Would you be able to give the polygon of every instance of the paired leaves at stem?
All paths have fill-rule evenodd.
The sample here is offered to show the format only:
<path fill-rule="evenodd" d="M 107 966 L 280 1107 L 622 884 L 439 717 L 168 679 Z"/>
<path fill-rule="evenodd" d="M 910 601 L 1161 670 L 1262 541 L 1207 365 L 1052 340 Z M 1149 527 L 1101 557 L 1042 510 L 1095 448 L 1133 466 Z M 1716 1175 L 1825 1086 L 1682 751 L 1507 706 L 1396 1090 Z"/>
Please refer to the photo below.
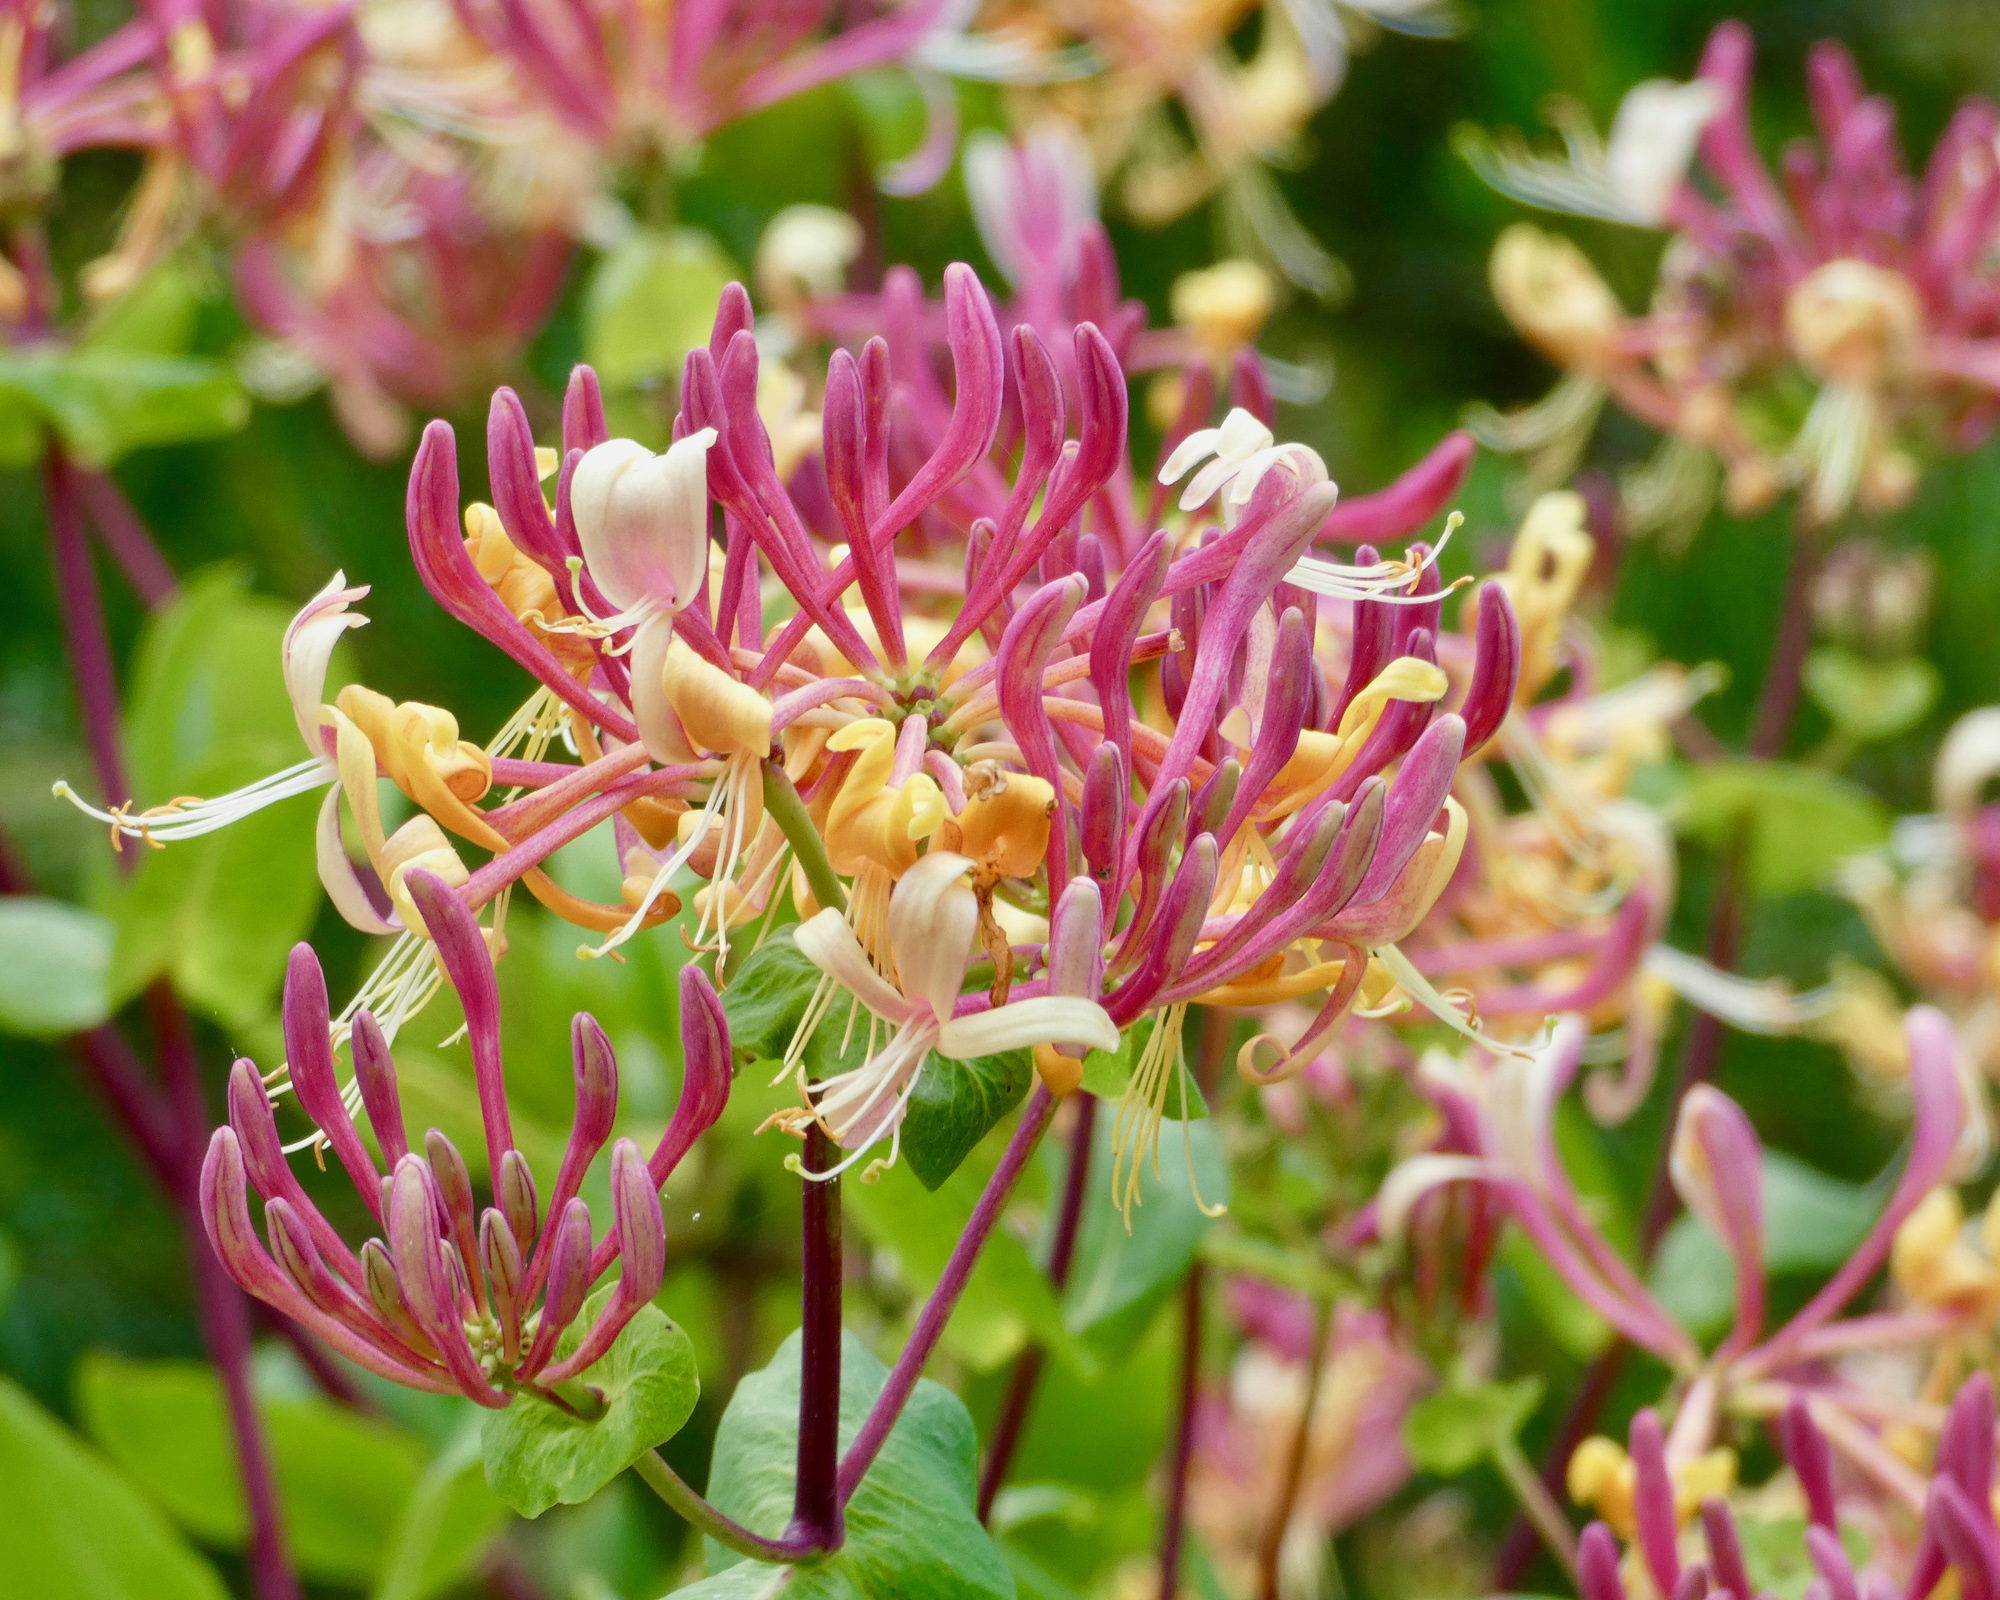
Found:
<path fill-rule="evenodd" d="M 685 1332 L 652 1305 L 642 1307 L 602 1359 L 582 1373 L 580 1381 L 601 1395 L 605 1410 L 588 1421 L 530 1394 L 519 1394 L 507 1409 L 487 1413 L 481 1438 L 488 1484 L 518 1513 L 535 1518 L 555 1504 L 579 1504 L 589 1499 L 645 1453 L 674 1436 L 690 1417 L 700 1392 L 692 1344 Z M 615 1285 L 598 1291 L 558 1341 L 557 1359 L 572 1353 L 613 1300 Z"/>
<path fill-rule="evenodd" d="M 846 1507 L 846 1539 L 840 1552 L 782 1578 L 778 1570 L 707 1543 L 710 1578 L 680 1593 L 712 1600 L 780 1591 L 792 1600 L 854 1600 L 891 1594 L 902 1600 L 1013 1600 L 1015 1580 L 974 1511 L 977 1441 L 970 1415 L 956 1396 L 934 1382 L 920 1380 L 870 1471 Z M 717 1430 L 708 1497 L 718 1509 L 759 1534 L 780 1536 L 789 1522 L 794 1497 L 801 1337 L 795 1332 L 780 1348 L 771 1365 L 741 1381 Z M 889 1373 L 854 1334 L 843 1334 L 839 1435 L 843 1450 L 852 1443 Z"/>
<path fill-rule="evenodd" d="M 963 1062 L 929 1054 L 913 1088 L 902 1128 L 901 1149 L 913 1173 L 933 1192 L 943 1185 L 990 1129 L 1023 1102 L 1034 1078 L 1031 1052 L 1018 1050 Z M 722 995 L 733 1043 L 743 1061 L 774 1063 L 783 1058 L 822 974 L 795 944 L 789 930 L 779 930 L 748 958 Z M 836 1001 L 805 1050 L 804 1062 L 809 1079 L 819 1080 L 861 1065 L 870 1042 L 870 1018 L 860 1012 L 849 1027 L 848 1008 Z M 881 1045 L 880 1024 L 875 1025 L 876 1045 Z"/>

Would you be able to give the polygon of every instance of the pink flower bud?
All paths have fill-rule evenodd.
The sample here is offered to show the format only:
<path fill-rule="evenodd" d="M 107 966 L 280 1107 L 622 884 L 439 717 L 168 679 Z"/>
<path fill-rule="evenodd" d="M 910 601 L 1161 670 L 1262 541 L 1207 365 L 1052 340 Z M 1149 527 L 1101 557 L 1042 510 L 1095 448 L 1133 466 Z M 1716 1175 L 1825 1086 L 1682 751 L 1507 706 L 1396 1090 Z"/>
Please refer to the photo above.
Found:
<path fill-rule="evenodd" d="M 507 1222 L 519 1249 L 527 1251 L 535 1237 L 539 1218 L 539 1207 L 535 1182 L 525 1157 L 517 1150 L 510 1150 L 503 1156 L 501 1166 L 493 1181 L 494 1196 L 501 1213 Z"/>
<path fill-rule="evenodd" d="M 565 392 L 562 411 L 562 444 L 565 456 L 572 451 L 586 451 L 605 441 L 608 436 L 599 381 L 593 368 L 579 363 L 572 371 Z"/>
<path fill-rule="evenodd" d="M 1481 748 L 1498 730 L 1513 702 L 1518 685 L 1521 659 L 1521 641 L 1518 621 L 1505 593 L 1497 583 L 1482 584 L 1479 595 L 1474 668 L 1460 712 L 1467 726 L 1465 750 L 1468 756 Z"/>
<path fill-rule="evenodd" d="M 1838 1531 L 1832 1455 L 1827 1441 L 1814 1419 L 1803 1393 L 1794 1392 L 1781 1417 L 1781 1431 L 1784 1450 L 1805 1496 L 1811 1524 L 1830 1532 Z"/>
<path fill-rule="evenodd" d="M 374 1135 L 391 1168 L 408 1152 L 407 1136 L 403 1121 L 393 1059 L 387 1042 L 371 1011 L 364 1009 L 356 1013 L 349 1033 L 356 1080 Z M 378 1197 L 370 1205 L 381 1216 L 378 1181 Z"/>
<path fill-rule="evenodd" d="M 364 1201 L 373 1209 L 378 1205 L 379 1174 L 352 1123 L 335 1076 L 330 1035 L 330 1013 L 322 969 L 309 944 L 295 944 L 289 959 L 282 1003 L 283 1030 L 290 1076 L 300 1105 L 324 1135 Z"/>
<path fill-rule="evenodd" d="M 436 948 L 438 958 L 461 1003 L 464 1013 L 486 1137 L 490 1170 L 498 1170 L 501 1155 L 513 1146 L 501 1057 L 499 999 L 493 961 L 473 913 L 449 883 L 434 874 L 416 868 L 407 875 L 406 887 Z"/>
<path fill-rule="evenodd" d="M 1628 1438 L 1629 1450 L 1634 1469 L 1634 1513 L 1637 1526 L 1637 1542 L 1660 1593 L 1671 1594 L 1680 1577 L 1674 1492 L 1666 1461 L 1662 1431 L 1656 1412 L 1644 1407 L 1633 1416 Z"/>

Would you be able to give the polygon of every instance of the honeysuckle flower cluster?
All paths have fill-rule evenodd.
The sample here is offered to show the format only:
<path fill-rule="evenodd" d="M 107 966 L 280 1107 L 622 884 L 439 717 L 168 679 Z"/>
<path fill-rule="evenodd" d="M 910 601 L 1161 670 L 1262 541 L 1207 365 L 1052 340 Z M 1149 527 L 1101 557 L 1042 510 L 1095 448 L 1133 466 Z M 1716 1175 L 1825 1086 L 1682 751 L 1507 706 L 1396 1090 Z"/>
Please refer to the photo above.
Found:
<path fill-rule="evenodd" d="M 229 1084 L 229 1121 L 214 1133 L 201 1174 L 202 1216 L 219 1259 L 244 1288 L 371 1372 L 420 1389 L 463 1395 L 488 1408 L 503 1409 L 523 1390 L 586 1412 L 594 1400 L 572 1383 L 608 1351 L 630 1318 L 660 1290 L 667 1255 L 659 1189 L 727 1102 L 730 1038 L 716 996 L 698 966 L 684 967 L 681 976 L 683 1083 L 676 1112 L 650 1158 L 627 1138 L 612 1143 L 609 1165 L 613 1228 L 594 1242 L 589 1207 L 578 1194 L 586 1173 L 611 1138 L 618 1105 L 617 1064 L 609 1042 L 590 1015 L 577 1013 L 571 1030 L 576 1092 L 576 1118 L 546 1199 L 511 1133 L 501 1048 L 498 991 L 491 959 L 474 919 L 444 880 L 418 869 L 407 887 L 433 928 L 438 959 L 463 1004 L 483 1126 L 493 1204 L 477 1212 L 468 1164 L 447 1136 L 433 1129 L 412 1149 L 389 1044 L 369 1011 L 357 1013 L 346 1035 L 353 1077 L 381 1161 L 360 1138 L 338 1080 L 326 988 L 317 959 L 305 944 L 294 949 L 286 980 L 283 1013 L 289 1083 L 381 1231 L 354 1250 L 316 1207 L 286 1163 L 264 1077 L 249 1060 L 237 1061 Z M 582 1312 L 591 1289 L 615 1261 L 619 1277 L 572 1350 L 558 1354 L 558 1342 Z M 264 1237 L 260 1239 L 250 1205 L 251 1187 L 263 1198 Z"/>
<path fill-rule="evenodd" d="M 1806 76 L 1819 143 L 1788 146 L 1774 176 L 1752 143 L 1747 116 L 1752 40 L 1741 23 L 1725 23 L 1712 35 L 1692 84 L 1647 81 L 1628 94 L 1605 144 L 1575 112 L 1564 123 L 1570 154 L 1560 161 L 1474 138 L 1466 146 L 1488 181 L 1533 205 L 1671 232 L 1647 313 L 1631 317 L 1575 244 L 1522 223 L 1502 234 L 1490 262 L 1494 295 L 1511 323 L 1566 374 L 1555 392 L 1527 411 L 1480 425 L 1498 447 L 1535 451 L 1534 476 L 1559 483 L 1577 462 L 1605 399 L 1666 437 L 1652 460 L 1626 480 L 1626 506 L 1638 526 L 1692 527 L 1719 492 L 1733 515 L 1750 515 L 1793 489 L 1808 524 L 1829 524 L 1852 507 L 1880 512 L 1908 502 L 1930 457 L 1973 447 L 1991 431 L 1997 353 L 1992 252 L 2000 161 L 1994 154 L 1995 108 L 1976 98 L 1959 107 L 1918 179 L 1905 173 L 1891 103 L 1867 94 L 1845 49 L 1829 41 L 1813 47 Z"/>
<path fill-rule="evenodd" d="M 1711 1085 L 1697 1084 L 1683 1098 L 1671 1144 L 1671 1177 L 1683 1204 L 1726 1248 L 1734 1264 L 1735 1314 L 1729 1330 L 1711 1351 L 1675 1320 L 1593 1222 L 1556 1153 L 1552 1115 L 1580 1062 L 1585 1030 L 1580 1018 L 1563 1018 L 1545 1049 L 1527 1058 L 1427 1056 L 1421 1076 L 1444 1122 L 1438 1148 L 1403 1164 L 1385 1182 L 1378 1203 L 1383 1232 L 1398 1237 L 1442 1185 L 1472 1184 L 1521 1229 L 1574 1292 L 1618 1334 L 1664 1363 L 1671 1376 L 1663 1459 L 1678 1493 L 1678 1517 L 1641 1539 L 1670 1543 L 1706 1494 L 1727 1492 L 1736 1470 L 1728 1439 L 1741 1422 L 1779 1417 L 1802 1404 L 1842 1464 L 1841 1491 L 1869 1521 L 1914 1545 L 1917 1526 L 1929 1513 L 1921 1462 L 1947 1459 L 1939 1404 L 1962 1376 L 1954 1357 L 1934 1398 L 1914 1400 L 1879 1381 L 1882 1358 L 1933 1352 L 1946 1356 L 1985 1328 L 1990 1314 L 1980 1296 L 1935 1294 L 1876 1311 L 1851 1311 L 1849 1305 L 1893 1254 L 1899 1282 L 1940 1271 L 1937 1185 L 1961 1173 L 1969 1114 L 1951 1026 L 1936 1010 L 1918 1006 L 1904 1020 L 1914 1121 L 1907 1156 L 1878 1221 L 1818 1292 L 1775 1331 L 1768 1330 L 1761 1143 L 1739 1106 Z M 1652 1469 L 1606 1440 L 1585 1441 L 1568 1465 L 1572 1494 L 1629 1532 L 1633 1462 L 1643 1480 Z M 1647 1413 L 1653 1445 L 1659 1451 L 1660 1424 Z M 1648 1559 L 1658 1575 L 1661 1553 L 1648 1543 Z"/>

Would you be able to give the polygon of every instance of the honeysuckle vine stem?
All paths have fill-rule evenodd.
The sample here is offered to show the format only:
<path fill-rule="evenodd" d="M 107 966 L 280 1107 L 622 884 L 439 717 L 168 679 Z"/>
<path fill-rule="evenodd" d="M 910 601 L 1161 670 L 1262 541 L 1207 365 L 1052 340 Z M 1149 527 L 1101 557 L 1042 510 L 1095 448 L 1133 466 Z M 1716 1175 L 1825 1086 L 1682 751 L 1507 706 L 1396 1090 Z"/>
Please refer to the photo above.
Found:
<path fill-rule="evenodd" d="M 97 577 L 86 540 L 74 470 L 54 439 L 49 439 L 42 463 L 44 504 L 50 532 L 52 560 L 62 619 L 85 735 L 106 805 L 114 806 L 132 800 L 118 733 L 119 721 L 116 673 L 105 622 Z"/>
<path fill-rule="evenodd" d="M 725 1515 L 688 1485 L 654 1449 L 639 1456 L 633 1466 L 643 1481 L 672 1509 L 694 1528 L 727 1548 L 756 1561 L 780 1564 L 796 1564 L 810 1559 L 819 1552 L 790 1537 L 775 1540 L 753 1533 Z"/>
<path fill-rule="evenodd" d="M 851 1499 L 895 1425 L 943 1331 L 978 1258 L 1050 1122 L 1056 1103 L 1045 1086 L 1038 1081 L 996 1170 L 990 1179 L 891 1373 L 840 1466 L 839 1489 L 843 1506 Z"/>
<path fill-rule="evenodd" d="M 1283 1473 L 1259 1549 L 1258 1576 L 1260 1600 L 1278 1600 L 1280 1592 L 1280 1563 L 1286 1529 L 1289 1525 L 1302 1481 L 1314 1414 L 1321 1385 L 1332 1320 L 1332 1302 L 1320 1301 L 1315 1307 L 1314 1331 L 1308 1357 L 1307 1382 L 1302 1410 L 1287 1451 Z"/>
<path fill-rule="evenodd" d="M 1047 1270 L 1050 1283 L 1059 1298 L 1066 1287 L 1073 1261 L 1089 1171 L 1097 1099 L 1086 1092 L 1077 1094 L 1061 1208 L 1052 1240 Z M 993 1432 L 992 1442 L 979 1484 L 977 1510 L 982 1523 L 988 1520 L 994 1499 L 1005 1482 L 1010 1462 L 1025 1426 L 1047 1351 L 1039 1344 L 1029 1344 L 1018 1357 Z"/>
<path fill-rule="evenodd" d="M 801 1383 L 794 1513 L 787 1537 L 827 1552 L 838 1548 L 845 1537 L 839 1489 L 839 1423 L 841 1376 L 841 1204 L 838 1178 L 803 1183 Z M 823 1130 L 816 1123 L 807 1128 L 805 1158 L 808 1172 L 825 1171 L 836 1163 L 835 1149 Z"/>
<path fill-rule="evenodd" d="M 762 763 L 764 805 L 793 849 L 815 897 L 822 907 L 845 911 L 846 894 L 826 855 L 824 843 L 790 777 L 779 762 L 768 758 Z"/>
<path fill-rule="evenodd" d="M 1176 1434 L 1170 1466 L 1160 1550 L 1159 1600 L 1175 1600 L 1179 1592 L 1179 1572 L 1184 1538 L 1188 1474 L 1192 1461 L 1201 1354 L 1205 1272 L 1199 1260 L 1191 1266 L 1182 1286 L 1182 1346 Z"/>

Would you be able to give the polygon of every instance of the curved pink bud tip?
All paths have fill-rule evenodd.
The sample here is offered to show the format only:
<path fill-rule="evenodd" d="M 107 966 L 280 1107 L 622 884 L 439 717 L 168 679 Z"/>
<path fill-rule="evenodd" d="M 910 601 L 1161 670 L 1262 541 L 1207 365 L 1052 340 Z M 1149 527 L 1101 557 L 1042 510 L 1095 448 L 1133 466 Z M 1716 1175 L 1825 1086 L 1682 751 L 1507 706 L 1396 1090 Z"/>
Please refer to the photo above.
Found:
<path fill-rule="evenodd" d="M 1803 1393 L 1794 1393 L 1782 1415 L 1781 1432 L 1784 1450 L 1806 1498 L 1810 1522 L 1826 1530 L 1838 1530 L 1832 1455 L 1827 1441 L 1812 1417 L 1808 1403 Z"/>
<path fill-rule="evenodd" d="M 953 364 L 956 393 L 950 420 L 931 455 L 874 525 L 873 532 L 879 538 L 903 527 L 972 472 L 991 450 L 1001 417 L 1005 390 L 1004 350 L 990 301 L 972 269 L 961 262 L 946 267 L 944 278 L 946 341 Z"/>
<path fill-rule="evenodd" d="M 709 343 L 711 353 L 720 360 L 737 334 L 754 331 L 755 316 L 750 296 L 741 281 L 730 281 L 720 295 Z"/>
<path fill-rule="evenodd" d="M 1460 713 L 1466 724 L 1465 750 L 1468 755 L 1480 749 L 1498 731 L 1515 699 L 1522 655 L 1518 620 L 1504 590 L 1497 583 L 1482 584 L 1479 594 L 1474 669 Z"/>
<path fill-rule="evenodd" d="M 1748 1600 L 1756 1593 L 1749 1579 L 1738 1532 L 1726 1502 L 1719 1497 L 1711 1496 L 1702 1501 L 1700 1513 L 1709 1554 L 1709 1564 L 1718 1587 L 1733 1594 L 1739 1600 Z"/>
<path fill-rule="evenodd" d="M 1432 723 L 1411 747 L 1388 793 L 1381 837 L 1373 863 L 1356 894 L 1355 903 L 1365 906 L 1387 894 L 1427 836 L 1454 781 L 1463 749 L 1465 725 L 1457 716 L 1448 714 Z"/>
<path fill-rule="evenodd" d="M 1671 1594 L 1680 1576 L 1674 1494 L 1666 1460 L 1662 1432 L 1657 1413 L 1644 1407 L 1633 1418 L 1629 1434 L 1629 1451 L 1635 1469 L 1634 1506 L 1638 1543 L 1660 1592 Z"/>
<path fill-rule="evenodd" d="M 1936 1459 L 1936 1471 L 1957 1481 L 1976 1505 L 1988 1503 L 1994 1480 L 1995 1406 L 1992 1382 L 1985 1372 L 1976 1372 L 1962 1387 L 1952 1403 L 1940 1433 Z"/>
<path fill-rule="evenodd" d="M 532 428 L 520 400 L 512 389 L 504 386 L 493 393 L 487 425 L 487 457 L 493 506 L 510 541 L 561 582 L 567 581 L 563 550 L 542 492 Z"/>
<path fill-rule="evenodd" d="M 375 1138 L 391 1168 L 409 1151 L 391 1049 L 371 1011 L 364 1009 L 356 1013 L 349 1033 L 356 1079 Z M 379 1194 L 374 1208 L 379 1216 Z"/>
<path fill-rule="evenodd" d="M 1710 1575 L 1705 1565 L 1698 1562 L 1684 1568 L 1670 1600 L 1705 1600 L 1710 1588 Z M 1854 1600 L 1853 1596 L 1846 1600 Z"/>
<path fill-rule="evenodd" d="M 1828 1600 L 1861 1600 L 1860 1591 L 1853 1568 L 1836 1532 L 1828 1527 L 1813 1525 L 1806 1530 L 1805 1541 L 1811 1559 L 1825 1584 Z"/>
<path fill-rule="evenodd" d="M 463 1343 L 463 1332 L 455 1332 L 460 1312 L 440 1255 L 441 1240 L 433 1184 L 422 1158 L 412 1155 L 399 1162 L 390 1182 L 388 1241 L 404 1302 L 421 1329 L 443 1350 L 455 1341 Z"/>
<path fill-rule="evenodd" d="M 1461 430 L 1450 433 L 1423 458 L 1382 490 L 1342 500 L 1321 525 L 1315 538 L 1322 542 L 1389 542 L 1407 538 L 1442 512 L 1462 488 L 1478 450 L 1472 435 Z"/>
<path fill-rule="evenodd" d="M 1935 1479 L 1932 1486 L 1930 1510 L 1927 1523 L 1959 1577 L 1962 1600 L 1995 1600 L 2000 1594 L 2000 1559 L 1990 1508 L 1975 1505 L 1951 1479 Z"/>
<path fill-rule="evenodd" d="M 1094 750 L 1084 776 L 1079 822 L 1082 853 L 1093 878 L 1107 886 L 1113 881 L 1123 854 L 1130 792 L 1123 759 L 1118 745 L 1108 739 Z"/>
<path fill-rule="evenodd" d="M 276 1273 L 257 1237 L 249 1211 L 245 1167 L 237 1135 L 228 1127 L 219 1127 L 212 1133 L 200 1174 L 199 1207 L 207 1237 L 215 1253 L 233 1279 L 246 1290 L 283 1309 L 291 1286 L 274 1284 Z"/>
<path fill-rule="evenodd" d="M 1156 531 L 1127 566 L 1109 596 L 1092 636 L 1090 651 L 1091 680 L 1103 710 L 1106 741 L 1117 747 L 1126 768 L 1130 770 L 1132 709 L 1129 681 L 1134 647 L 1151 606 L 1161 591 L 1172 559 L 1171 541 L 1165 530 Z"/>
<path fill-rule="evenodd" d="M 489 1159 L 489 1169 L 497 1172 L 502 1154 L 513 1146 L 501 1057 L 499 994 L 492 960 L 475 916 L 452 887 L 437 875 L 418 869 L 407 874 L 406 887 L 433 942 L 446 975 L 461 1000 L 475 1072 Z"/>
<path fill-rule="evenodd" d="M 865 472 L 866 452 L 865 402 L 858 365 L 846 349 L 836 349 L 829 361 L 822 404 L 822 431 L 823 455 L 829 491 L 851 547 L 866 534 L 869 524 L 866 506 Z"/>
<path fill-rule="evenodd" d="M 661 1199 L 639 1147 L 629 1139 L 620 1139 L 612 1148 L 611 1191 L 622 1266 L 620 1293 L 628 1304 L 639 1305 L 651 1300 L 664 1280 L 666 1240 Z"/>
<path fill-rule="evenodd" d="M 529 1250 L 537 1231 L 539 1216 L 537 1188 L 526 1159 L 519 1150 L 506 1152 L 493 1184 L 494 1198 L 520 1249 Z"/>
<path fill-rule="evenodd" d="M 272 1257 L 296 1289 L 323 1310 L 336 1314 L 339 1300 L 331 1279 L 316 1251 L 308 1228 L 293 1206 L 281 1198 L 267 1202 L 265 1209 L 266 1228 Z"/>
<path fill-rule="evenodd" d="M 1095 883 L 1090 877 L 1076 876 L 1066 885 L 1051 921 L 1048 967 L 1050 993 L 1095 999 L 1102 965 L 1102 902 Z"/>
<path fill-rule="evenodd" d="M 1603 1522 L 1592 1522 L 1584 1531 L 1579 1542 L 1578 1559 L 1578 1580 L 1581 1600 L 1627 1600 L 1619 1572 L 1619 1555 L 1617 1541 Z"/>
<path fill-rule="evenodd" d="M 1137 842 L 1137 867 L 1150 884 L 1163 879 L 1175 843 L 1182 834 L 1191 806 L 1191 789 L 1186 777 L 1177 777 L 1162 794 L 1156 795 L 1151 815 L 1144 820 Z"/>
<path fill-rule="evenodd" d="M 554 1241 L 537 1345 L 547 1336 L 552 1349 L 555 1336 L 579 1314 L 591 1284 L 591 1224 L 588 1205 L 578 1197 L 568 1200 L 554 1231 Z"/>
<path fill-rule="evenodd" d="M 291 950 L 283 993 L 282 1022 L 289 1073 L 301 1107 L 322 1132 L 369 1209 L 380 1221 L 379 1174 L 351 1121 L 335 1073 L 331 1043 L 330 1012 L 322 969 L 311 947 L 301 941 Z"/>
<path fill-rule="evenodd" d="M 1233 839 L 1273 779 L 1295 753 L 1313 701 L 1312 630 L 1303 612 L 1293 606 L 1284 609 L 1265 680 L 1260 720 L 1249 761 L 1230 808 L 1214 829 L 1219 839 Z"/>
<path fill-rule="evenodd" d="M 731 1040 L 721 1001 L 706 973 L 692 964 L 683 967 L 680 976 L 681 1032 L 683 1052 L 683 1082 L 675 1113 L 648 1164 L 655 1190 L 662 1186 L 696 1140 L 714 1124 L 726 1107 L 732 1081 L 733 1065 Z"/>
<path fill-rule="evenodd" d="M 524 1258 L 512 1228 L 500 1211 L 489 1207 L 481 1216 L 478 1235 L 480 1264 L 497 1314 L 505 1321 L 512 1322 L 517 1316 L 526 1270 Z"/>
<path fill-rule="evenodd" d="M 571 1142 L 587 1151 L 586 1164 L 609 1138 L 617 1113 L 619 1082 L 615 1052 L 602 1028 L 589 1013 L 579 1012 L 573 1015 L 571 1031 L 575 1103 Z"/>
<path fill-rule="evenodd" d="M 1830 146 L 1838 142 L 1848 121 L 1861 106 L 1865 95 L 1865 86 L 1849 52 L 1836 40 L 1822 39 L 1809 46 L 1805 74 L 1811 109 L 1823 140 Z"/>
<path fill-rule="evenodd" d="M 1127 459 L 1129 408 L 1127 384 L 1121 363 L 1107 338 L 1094 326 L 1087 322 L 1078 325 L 1074 336 L 1081 397 L 1083 457 L 1079 465 L 1086 494 L 1095 493 Z"/>
<path fill-rule="evenodd" d="M 1747 1117 L 1734 1101 L 1708 1084 L 1693 1085 L 1683 1100 L 1669 1151 L 1669 1173 L 1675 1189 L 1694 1216 L 1729 1250 L 1734 1263 L 1738 1318 L 1727 1345 L 1733 1354 L 1756 1337 L 1764 1306 L 1762 1145 Z"/>
<path fill-rule="evenodd" d="M 1011 352 L 1023 433 L 1022 460 L 1013 497 L 1022 501 L 1018 512 L 1010 502 L 1008 526 L 1018 528 L 1020 516 L 1038 486 L 1051 471 L 1061 451 L 1067 428 L 1067 407 L 1058 370 L 1042 339 L 1029 324 L 1021 323 L 1011 331 Z"/>
<path fill-rule="evenodd" d="M 609 438 L 599 381 L 593 368 L 586 364 L 579 364 L 572 369 L 565 391 L 562 410 L 562 443 L 565 457 L 572 451 L 586 451 Z"/>
<path fill-rule="evenodd" d="M 331 1261 L 349 1283 L 360 1283 L 359 1265 L 337 1232 L 310 1201 L 286 1160 L 267 1091 L 253 1063 L 240 1058 L 232 1068 L 227 1091 L 228 1119 L 240 1146 L 251 1183 L 265 1199 L 284 1197 L 306 1218 L 323 1255 Z"/>
<path fill-rule="evenodd" d="M 473 1256 L 476 1231 L 476 1205 L 469 1173 L 463 1158 L 448 1138 L 440 1130 L 432 1129 L 425 1136 L 425 1152 L 445 1215 L 462 1256 Z"/>

